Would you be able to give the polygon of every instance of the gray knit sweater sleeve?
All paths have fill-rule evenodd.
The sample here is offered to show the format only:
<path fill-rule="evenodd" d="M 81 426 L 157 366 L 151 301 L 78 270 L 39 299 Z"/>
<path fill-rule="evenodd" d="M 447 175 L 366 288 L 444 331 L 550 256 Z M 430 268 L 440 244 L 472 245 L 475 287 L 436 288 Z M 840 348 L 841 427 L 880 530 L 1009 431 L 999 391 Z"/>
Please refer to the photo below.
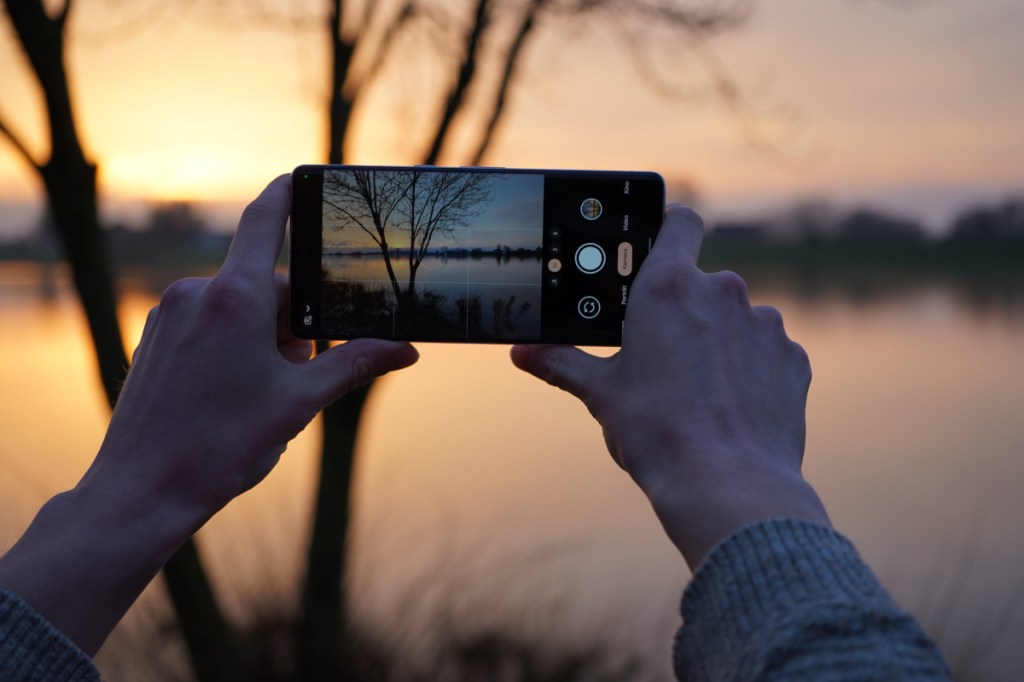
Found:
<path fill-rule="evenodd" d="M 35 682 L 94 682 L 100 680 L 100 675 L 89 656 L 72 643 L 67 637 L 21 599 L 12 593 L 0 588 L 0 681 Z"/>
<path fill-rule="evenodd" d="M 899 609 L 848 541 L 833 530 L 809 522 L 781 519 L 748 525 L 718 545 L 705 560 L 684 593 L 681 610 L 684 622 L 675 639 L 674 664 L 678 680 L 815 680 L 949 680 L 952 675 L 937 648 L 912 617 Z"/>

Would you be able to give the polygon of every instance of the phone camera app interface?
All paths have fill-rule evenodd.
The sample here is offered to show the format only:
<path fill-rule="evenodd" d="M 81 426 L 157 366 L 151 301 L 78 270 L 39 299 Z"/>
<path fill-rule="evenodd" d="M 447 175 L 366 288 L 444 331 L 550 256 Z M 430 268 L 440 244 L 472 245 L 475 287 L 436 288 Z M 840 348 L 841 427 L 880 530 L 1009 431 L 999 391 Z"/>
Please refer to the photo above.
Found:
<path fill-rule="evenodd" d="M 554 267 L 548 262 L 543 296 L 542 319 L 545 340 L 554 342 L 587 339 L 596 344 L 618 343 L 632 282 L 640 263 L 649 251 L 653 237 L 660 225 L 663 196 L 662 182 L 655 176 L 636 176 L 628 180 L 582 174 L 552 174 L 547 177 L 545 185 L 545 250 L 550 254 L 557 250 L 559 257 Z"/>
<path fill-rule="evenodd" d="M 318 246 L 304 251 L 319 263 L 319 277 L 299 294 L 306 307 L 295 324 L 329 338 L 369 337 L 449 341 L 531 342 L 618 345 L 630 286 L 660 224 L 664 183 L 654 174 L 559 171 L 555 172 L 369 167 L 325 167 L 315 185 L 317 202 L 303 216 L 320 223 Z M 294 190 L 306 197 L 306 181 Z"/>

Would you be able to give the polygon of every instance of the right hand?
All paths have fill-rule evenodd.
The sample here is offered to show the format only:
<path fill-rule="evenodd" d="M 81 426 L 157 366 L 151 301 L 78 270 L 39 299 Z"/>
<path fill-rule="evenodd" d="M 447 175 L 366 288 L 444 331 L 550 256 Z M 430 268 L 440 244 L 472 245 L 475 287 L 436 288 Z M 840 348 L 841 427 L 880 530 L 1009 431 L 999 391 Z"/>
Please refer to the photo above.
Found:
<path fill-rule="evenodd" d="M 780 516 L 801 518 L 828 525 L 828 518 L 817 496 L 800 474 L 805 438 L 805 404 L 811 373 L 804 349 L 787 337 L 777 309 L 750 305 L 745 282 L 732 272 L 704 274 L 696 266 L 703 230 L 700 216 L 680 206 L 671 206 L 654 247 L 635 280 L 626 317 L 621 351 L 609 358 L 599 358 L 568 346 L 515 346 L 511 358 L 518 367 L 580 398 L 603 428 L 605 440 L 613 458 L 645 492 L 668 533 L 694 570 L 714 545 L 749 522 Z"/>

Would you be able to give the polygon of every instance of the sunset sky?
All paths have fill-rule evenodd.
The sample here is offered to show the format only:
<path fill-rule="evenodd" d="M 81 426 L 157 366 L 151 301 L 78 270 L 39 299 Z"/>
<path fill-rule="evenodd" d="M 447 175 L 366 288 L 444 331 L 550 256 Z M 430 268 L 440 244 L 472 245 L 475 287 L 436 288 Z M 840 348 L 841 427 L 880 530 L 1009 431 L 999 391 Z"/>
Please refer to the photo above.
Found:
<path fill-rule="evenodd" d="M 745 25 L 710 42 L 745 93 L 757 128 L 774 147 L 770 152 L 752 146 L 738 117 L 713 99 L 684 102 L 666 100 L 640 81 L 606 26 L 592 22 L 573 31 L 541 29 L 532 45 L 506 123 L 485 162 L 505 166 L 650 169 L 663 173 L 671 186 L 693 185 L 699 206 L 711 217 L 745 217 L 805 199 L 827 198 L 844 204 L 865 203 L 925 220 L 940 229 L 960 207 L 1024 192 L 1024 39 L 1024 3 L 1014 0 L 885 2 L 868 0 L 776 0 L 758 3 Z M 237 22 L 224 26 L 195 4 L 79 1 L 70 25 L 70 65 L 81 129 L 89 153 L 100 163 L 107 217 L 133 219 L 150 200 L 203 200 L 212 219 L 223 223 L 274 175 L 324 158 L 324 37 L 317 27 L 301 32 Z M 422 152 L 422 144 L 410 145 L 409 135 L 425 112 L 394 106 L 396 89 L 422 76 L 419 64 L 403 63 L 392 67 L 391 91 L 382 88 L 357 116 L 351 162 L 412 164 Z M 41 104 L 6 16 L 0 16 L 0 114 L 40 157 L 46 151 Z M 0 137 L 0 237 L 23 233 L 39 221 L 39 185 L 7 142 Z M 686 84 L 701 85 L 704 73 L 690 61 L 674 66 Z"/>

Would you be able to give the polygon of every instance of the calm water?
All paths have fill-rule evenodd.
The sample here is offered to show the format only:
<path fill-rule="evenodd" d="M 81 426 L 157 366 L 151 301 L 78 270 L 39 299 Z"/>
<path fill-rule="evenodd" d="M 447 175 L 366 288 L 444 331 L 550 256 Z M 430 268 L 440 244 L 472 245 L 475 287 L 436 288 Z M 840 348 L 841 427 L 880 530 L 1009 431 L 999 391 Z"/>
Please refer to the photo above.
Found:
<path fill-rule="evenodd" d="M 466 258 L 445 258 L 433 255 L 425 258 L 417 271 L 417 282 L 425 284 L 461 282 L 472 281 L 481 283 L 539 285 L 542 274 L 542 266 L 540 257 L 499 259 L 494 257 Z M 367 255 L 358 257 L 350 256 L 325 256 L 324 261 L 326 270 L 333 279 L 352 281 L 371 281 L 388 279 L 382 256 Z M 409 273 L 408 261 L 404 258 L 397 258 L 391 263 L 401 284 L 408 280 Z"/>
<path fill-rule="evenodd" d="M 639 494 L 611 462 L 595 424 L 575 400 L 515 371 L 502 347 L 423 345 L 420 365 L 382 381 L 375 390 L 360 445 L 351 590 L 358 616 L 392 631 L 396 640 L 426 646 L 439 627 L 466 633 L 492 626 L 537 637 L 583 641 L 606 640 L 649 661 L 654 679 L 669 679 L 668 650 L 679 594 L 689 575 Z M 811 355 L 815 376 L 810 397 L 806 473 L 822 494 L 837 527 L 851 537 L 899 601 L 922 619 L 961 669 L 974 679 L 1016 679 L 1024 675 L 1024 576 L 1024 307 L 1018 302 L 985 308 L 938 283 L 905 288 L 865 300 L 835 294 L 809 299 L 782 287 L 754 290 L 756 302 L 774 304 L 784 312 L 788 331 Z M 52 299 L 40 296 L 47 288 L 35 267 L 0 265 L 0 434 L 0 546 L 12 543 L 47 496 L 75 484 L 101 440 L 106 415 L 79 313 L 58 274 Z M 297 584 L 315 470 L 316 427 L 299 437 L 266 483 L 232 504 L 201 532 L 200 541 L 231 611 L 242 619 L 254 613 L 253 602 L 290 599 Z M 154 296 L 135 289 L 124 294 L 122 314 L 128 338 L 136 340 Z M 143 623 L 164 601 L 157 583 L 128 623 Z M 125 627 L 117 641 L 132 641 Z"/>

